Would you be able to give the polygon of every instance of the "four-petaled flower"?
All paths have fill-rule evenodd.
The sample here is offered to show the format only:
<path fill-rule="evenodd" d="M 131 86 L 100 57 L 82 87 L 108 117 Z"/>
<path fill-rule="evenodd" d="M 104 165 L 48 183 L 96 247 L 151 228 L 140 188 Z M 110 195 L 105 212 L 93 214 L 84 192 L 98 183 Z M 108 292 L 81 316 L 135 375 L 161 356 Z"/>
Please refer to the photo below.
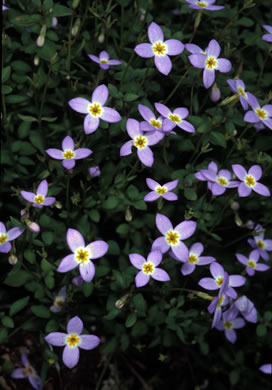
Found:
<path fill-rule="evenodd" d="M 180 223 L 174 228 L 168 217 L 161 214 L 157 213 L 156 218 L 156 225 L 158 229 L 163 235 L 155 240 L 152 245 L 152 250 L 159 249 L 163 253 L 164 253 L 171 249 L 176 257 L 180 260 L 185 260 L 189 257 L 188 247 L 181 241 L 190 237 L 194 234 L 196 227 L 196 222 L 192 221 L 184 221 Z"/>
<path fill-rule="evenodd" d="M 252 190 L 263 196 L 270 196 L 270 192 L 268 188 L 264 185 L 258 182 L 262 175 L 262 168 L 258 165 L 254 165 L 250 168 L 248 173 L 245 168 L 239 164 L 232 164 L 232 168 L 235 174 L 242 182 L 238 187 L 238 193 L 240 197 L 246 197 L 251 194 Z"/>
<path fill-rule="evenodd" d="M 244 121 L 247 122 L 257 124 L 262 124 L 266 126 L 270 129 L 272 129 L 272 105 L 270 104 L 265 105 L 261 107 L 257 99 L 254 95 L 251 94 L 251 97 L 249 101 L 249 104 L 253 110 L 247 111 L 244 117 Z"/>
<path fill-rule="evenodd" d="M 44 206 L 49 206 L 53 204 L 56 200 L 56 198 L 54 197 L 46 197 L 46 196 L 48 192 L 48 181 L 44 180 L 38 185 L 36 193 L 25 191 L 20 191 L 20 193 L 25 200 L 32 203 L 32 206 L 37 208 L 41 208 Z"/>
<path fill-rule="evenodd" d="M 94 259 L 104 256 L 108 249 L 108 244 L 102 240 L 95 241 L 85 246 L 85 242 L 83 237 L 80 232 L 74 229 L 69 228 L 67 232 L 67 242 L 69 247 L 73 253 L 63 258 L 57 270 L 59 272 L 66 272 L 71 270 L 79 266 L 79 270 L 82 277 L 84 281 L 89 282 L 93 279 L 95 272 L 95 267 L 92 261 Z"/>
<path fill-rule="evenodd" d="M 211 183 L 209 188 L 214 196 L 222 195 L 226 190 L 226 188 L 233 188 L 237 187 L 240 183 L 237 181 L 231 181 L 232 175 L 228 170 L 224 169 L 219 170 L 219 172 L 215 172 L 212 168 L 207 170 L 201 170 L 202 175 Z"/>
<path fill-rule="evenodd" d="M 92 101 L 80 97 L 70 100 L 69 103 L 70 107 L 76 111 L 83 114 L 87 114 L 84 120 L 84 129 L 86 134 L 89 134 L 95 132 L 99 125 L 101 119 L 107 122 L 112 123 L 120 121 L 121 117 L 118 112 L 114 109 L 108 107 L 104 107 L 109 95 L 108 88 L 103 84 L 95 88 L 92 95 Z"/>
<path fill-rule="evenodd" d="M 171 39 L 164 41 L 164 35 L 162 29 L 156 23 L 152 22 L 148 28 L 148 36 L 151 43 L 146 43 L 138 44 L 134 49 L 136 53 L 140 56 L 144 58 L 148 58 L 155 57 L 155 65 L 159 72 L 163 73 L 164 75 L 168 75 L 172 68 L 172 64 L 169 56 L 181 54 L 184 49 L 183 43 L 175 39 Z"/>
<path fill-rule="evenodd" d="M 226 316 L 224 312 L 223 315 L 223 320 L 221 320 L 215 325 L 216 329 L 223 331 L 224 329 L 225 336 L 231 343 L 235 343 L 237 339 L 237 335 L 235 331 L 235 329 L 239 329 L 245 326 L 245 322 L 244 319 L 239 317 L 232 320 L 226 320 Z"/>
<path fill-rule="evenodd" d="M 181 107 L 176 108 L 173 112 L 168 107 L 163 104 L 159 103 L 155 103 L 156 110 L 165 118 L 163 124 L 163 130 L 164 132 L 168 132 L 175 128 L 177 126 L 183 130 L 187 132 L 191 133 L 195 132 L 195 129 L 193 125 L 184 119 L 185 118 L 189 115 L 189 112 L 187 108 Z"/>
<path fill-rule="evenodd" d="M 245 92 L 245 85 L 243 81 L 239 79 L 231 80 L 233 79 L 228 79 L 227 82 L 230 88 L 234 93 L 238 94 L 240 102 L 245 111 L 246 109 L 247 111 L 248 107 L 249 101 L 251 101 L 253 95 L 249 92 Z"/>
<path fill-rule="evenodd" d="M 154 250 L 149 253 L 147 259 L 140 255 L 135 253 L 129 255 L 129 259 L 133 266 L 140 270 L 137 274 L 135 278 L 136 287 L 141 287 L 145 285 L 150 281 L 150 277 L 156 280 L 161 281 L 169 281 L 170 278 L 167 272 L 162 269 L 157 267 L 162 260 L 162 253 L 158 250 Z"/>
<path fill-rule="evenodd" d="M 246 271 L 249 276 L 253 276 L 255 273 L 255 271 L 265 271 L 269 269 L 270 268 L 268 265 L 264 264 L 260 264 L 258 263 L 260 255 L 258 250 L 256 249 L 249 254 L 249 258 L 239 253 L 235 254 L 236 257 L 239 262 L 246 266 Z"/>
<path fill-rule="evenodd" d="M 87 148 L 81 148 L 74 150 L 74 143 L 73 139 L 69 136 L 67 136 L 63 139 L 62 144 L 62 146 L 63 150 L 52 148 L 46 150 L 46 153 L 51 157 L 58 160 L 63 160 L 62 163 L 63 167 L 67 169 L 72 169 L 75 165 L 75 160 L 82 159 L 88 157 L 93 151 Z"/>
<path fill-rule="evenodd" d="M 272 42 L 272 26 L 266 25 L 261 26 L 266 30 L 267 30 L 269 34 L 264 34 L 262 37 L 262 39 L 268 42 Z"/>
<path fill-rule="evenodd" d="M 224 306 L 228 304 L 229 300 L 228 296 L 226 294 L 227 289 L 228 291 L 229 281 L 228 273 L 224 272 L 222 284 L 217 297 L 213 299 L 213 300 L 209 306 L 208 305 L 208 310 L 210 314 L 214 313 L 212 324 L 212 328 L 214 328 L 220 320 L 222 315 L 222 306 Z M 214 262 L 210 265 L 215 264 Z"/>
<path fill-rule="evenodd" d="M 95 56 L 96 55 L 89 54 L 88 57 L 93 61 L 99 64 L 100 68 L 104 69 L 105 70 L 109 69 L 110 66 L 119 65 L 123 62 L 114 59 L 110 60 L 109 58 L 109 54 L 105 51 L 101 51 L 103 52 L 100 52 L 99 57 Z"/>
<path fill-rule="evenodd" d="M 189 250 L 189 255 L 188 259 L 184 260 L 183 259 L 184 263 L 181 268 L 181 272 L 184 276 L 185 275 L 191 274 L 195 270 L 196 266 L 207 265 L 217 260 L 214 257 L 210 256 L 200 256 L 204 249 L 204 247 L 201 242 L 197 242 L 192 245 Z"/>
<path fill-rule="evenodd" d="M 215 11 L 220 10 L 226 8 L 223 6 L 212 5 L 214 4 L 216 0 L 200 0 L 202 1 L 194 0 L 186 0 L 187 3 L 189 3 L 189 7 L 193 9 L 202 10 L 208 10 Z"/>
<path fill-rule="evenodd" d="M 24 231 L 24 229 L 21 229 L 18 227 L 11 228 L 10 230 L 6 231 L 6 227 L 5 227 L 4 223 L 0 222 L 0 253 L 6 253 L 10 252 L 12 247 L 10 243 L 10 241 L 12 241 L 21 235 Z"/>
<path fill-rule="evenodd" d="M 141 115 L 145 120 L 145 121 L 140 122 L 140 129 L 143 131 L 163 131 L 163 119 L 160 115 L 157 119 L 151 109 L 144 105 L 140 104 L 139 103 L 138 108 L 138 109 Z"/>
<path fill-rule="evenodd" d="M 55 296 L 54 301 L 52 306 L 50 306 L 50 311 L 55 312 L 60 312 L 64 307 L 67 295 L 66 290 L 66 286 L 62 287 L 57 295 Z"/>
<path fill-rule="evenodd" d="M 192 65 L 197 68 L 204 68 L 203 77 L 203 81 L 205 88 L 209 88 L 213 83 L 215 79 L 215 69 L 221 72 L 226 73 L 230 71 L 232 66 L 230 61 L 226 59 L 217 57 L 220 55 L 221 48 L 216 40 L 211 40 L 207 48 L 207 54 L 198 53 L 196 54 L 191 54 L 188 58 Z"/>
<path fill-rule="evenodd" d="M 249 237 L 248 242 L 252 247 L 257 249 L 260 255 L 265 261 L 269 261 L 269 255 L 266 251 L 272 251 L 272 240 L 270 239 L 264 239 L 264 231 L 263 227 L 259 224 L 257 224 L 254 229 L 256 233 L 260 233 L 256 235 L 254 235 L 254 238 L 250 238 Z"/>
<path fill-rule="evenodd" d="M 24 368 L 17 368 L 12 372 L 11 377 L 12 378 L 16 379 L 27 378 L 31 385 L 35 390 L 41 390 L 43 386 L 42 387 L 42 382 L 36 371 L 30 363 L 25 352 L 21 352 L 21 359 L 22 363 L 24 366 Z"/>
<path fill-rule="evenodd" d="M 146 183 L 147 185 L 152 191 L 147 194 L 144 198 L 144 201 L 151 202 L 149 201 L 154 201 L 161 197 L 169 201 L 174 201 L 178 199 L 177 195 L 171 192 L 170 191 L 177 187 L 178 183 L 178 180 L 175 180 L 162 185 L 162 186 L 157 182 L 150 178 L 146 178 Z"/>
<path fill-rule="evenodd" d="M 149 167 L 153 165 L 154 160 L 153 153 L 149 146 L 155 145 L 164 137 L 163 133 L 158 131 L 150 132 L 146 135 L 140 128 L 140 124 L 136 119 L 128 118 L 126 125 L 127 131 L 132 140 L 128 141 L 121 147 L 120 152 L 120 156 L 126 156 L 132 153 L 132 146 L 135 146 L 137 149 L 137 153 L 138 157 L 143 164 Z"/>
<path fill-rule="evenodd" d="M 100 342 L 100 340 L 96 335 L 91 335 L 81 334 L 83 330 L 83 323 L 81 319 L 77 316 L 70 319 L 67 325 L 67 333 L 57 332 L 53 332 L 44 337 L 48 344 L 55 346 L 65 346 L 62 357 L 65 365 L 69 368 L 75 367 L 79 360 L 79 354 L 80 356 L 79 348 L 86 350 L 90 350 L 96 348 Z"/>

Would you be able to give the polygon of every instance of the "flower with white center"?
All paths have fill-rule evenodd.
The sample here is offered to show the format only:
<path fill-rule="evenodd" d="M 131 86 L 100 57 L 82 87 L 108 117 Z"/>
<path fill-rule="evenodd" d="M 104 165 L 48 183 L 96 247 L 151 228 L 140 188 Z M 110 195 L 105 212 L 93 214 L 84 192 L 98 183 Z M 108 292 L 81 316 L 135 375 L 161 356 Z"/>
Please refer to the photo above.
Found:
<path fill-rule="evenodd" d="M 149 131 L 147 132 L 154 131 L 162 131 L 164 130 L 163 125 L 163 119 L 161 116 L 157 118 L 155 116 L 151 109 L 150 110 L 147 106 L 140 104 L 139 103 L 138 108 L 138 109 L 141 115 L 145 120 L 145 121 L 140 122 L 140 129 L 143 131 Z"/>
<path fill-rule="evenodd" d="M 140 270 L 137 274 L 135 278 L 136 287 L 141 287 L 145 285 L 150 281 L 150 277 L 156 280 L 161 281 L 169 281 L 170 278 L 167 272 L 162 269 L 157 267 L 162 260 L 162 253 L 158 250 L 154 250 L 149 253 L 147 259 L 140 255 L 135 253 L 129 255 L 129 259 L 133 266 Z"/>
<path fill-rule="evenodd" d="M 60 332 L 53 332 L 49 334 L 45 337 L 46 342 L 54 346 L 64 346 L 63 354 L 62 356 L 64 364 L 70 369 L 76 366 L 79 360 L 79 354 L 80 356 L 79 348 L 86 350 L 90 350 L 96 348 L 100 342 L 100 339 L 94 335 L 90 335 L 82 334 L 83 328 L 83 323 L 81 319 L 77 316 L 70 319 L 67 325 L 67 334 Z"/>
<path fill-rule="evenodd" d="M 194 234 L 196 227 L 196 222 L 192 221 L 184 221 L 179 224 L 174 228 L 170 220 L 165 216 L 161 214 L 157 213 L 156 218 L 156 225 L 158 229 L 163 235 L 155 240 L 152 245 L 152 250 L 159 249 L 162 253 L 166 253 L 170 248 L 179 260 L 187 259 L 189 254 L 187 246 L 181 241 L 190 237 Z"/>
<path fill-rule="evenodd" d="M 147 194 L 144 198 L 144 201 L 148 202 L 157 200 L 157 199 L 161 197 L 169 201 L 174 201 L 178 199 L 177 195 L 171 192 L 170 191 L 177 187 L 178 183 L 178 179 L 167 183 L 161 186 L 159 183 L 150 178 L 146 178 L 146 183 L 147 185 L 152 191 Z"/>
<path fill-rule="evenodd" d="M 255 97 L 250 92 L 246 92 L 245 89 L 245 85 L 243 81 L 239 79 L 231 80 L 233 79 L 228 79 L 227 82 L 230 88 L 239 98 L 241 104 L 245 111 L 246 109 L 247 111 L 248 107 L 249 101 L 251 101 L 252 97 Z"/>
<path fill-rule="evenodd" d="M 257 249 L 260 255 L 265 261 L 269 261 L 269 256 L 268 251 L 272 251 L 272 239 L 264 239 L 264 231 L 263 227 L 259 224 L 257 224 L 254 229 L 256 233 L 256 235 L 254 235 L 254 238 L 250 238 L 249 237 L 248 242 L 253 248 Z"/>
<path fill-rule="evenodd" d="M 227 272 L 224 272 L 223 277 L 222 285 L 221 285 L 218 296 L 214 298 L 210 305 L 208 306 L 208 310 L 210 314 L 214 313 L 214 315 L 212 323 L 212 328 L 215 327 L 220 320 L 222 315 L 222 307 L 228 304 L 229 300 L 228 296 L 226 294 L 227 289 L 228 291 L 229 282 L 229 278 Z M 215 264 L 214 262 L 210 265 Z"/>
<path fill-rule="evenodd" d="M 226 169 L 222 169 L 218 171 L 220 172 L 215 172 L 212 170 L 202 170 L 201 172 L 204 177 L 211 183 L 210 188 L 211 191 L 214 196 L 218 196 L 223 194 L 226 190 L 226 188 L 233 188 L 237 187 L 240 183 L 237 181 L 231 181 L 232 176 L 230 172 Z"/>
<path fill-rule="evenodd" d="M 67 232 L 67 242 L 69 247 L 73 253 L 63 258 L 57 270 L 59 272 L 66 272 L 71 270 L 79 266 L 79 269 L 81 276 L 85 282 L 91 282 L 94 276 L 95 272 L 95 267 L 92 261 L 94 259 L 104 256 L 108 249 L 108 245 L 106 242 L 99 240 L 100 241 L 95 241 L 85 246 L 85 242 L 83 237 L 80 232 L 74 229 L 69 228 Z"/>
<path fill-rule="evenodd" d="M 212 4 L 214 4 L 216 0 L 186 0 L 187 3 L 189 3 L 189 7 L 193 9 L 204 11 L 203 10 L 215 11 L 220 10 L 226 8 L 223 6 L 217 6 Z"/>
<path fill-rule="evenodd" d="M 25 230 L 18 227 L 11 228 L 11 229 L 7 231 L 5 226 L 4 223 L 0 222 L 0 253 L 6 253 L 10 252 L 12 247 L 10 241 L 12 241 L 21 235 L 24 231 Z"/>
<path fill-rule="evenodd" d="M 246 197 L 251 194 L 252 190 L 259 194 L 263 196 L 270 196 L 270 190 L 264 185 L 258 182 L 262 175 L 262 168 L 258 165 L 254 165 L 250 168 L 248 173 L 245 168 L 239 164 L 233 164 L 232 168 L 235 174 L 242 183 L 239 184 L 238 189 L 238 193 L 240 197 Z"/>
<path fill-rule="evenodd" d="M 203 81 L 205 88 L 209 88 L 213 84 L 215 80 L 215 71 L 217 70 L 221 72 L 225 73 L 230 71 L 232 66 L 230 61 L 226 59 L 222 58 L 218 58 L 220 54 L 221 48 L 216 40 L 211 40 L 207 48 L 207 54 L 195 53 L 197 54 L 191 54 L 188 58 L 192 65 L 197 68 L 204 69 L 203 76 Z"/>
<path fill-rule="evenodd" d="M 149 167 L 153 165 L 154 160 L 153 153 L 149 146 L 157 144 L 164 136 L 164 134 L 158 131 L 150 132 L 145 136 L 140 128 L 140 124 L 136 119 L 128 118 L 126 125 L 127 131 L 132 140 L 128 141 L 121 147 L 120 152 L 120 156 L 126 156 L 132 153 L 132 146 L 136 146 L 138 157 L 143 164 Z"/>
<path fill-rule="evenodd" d="M 84 121 L 84 130 L 87 135 L 96 131 L 100 123 L 100 119 L 110 123 L 114 123 L 120 121 L 121 117 L 117 111 L 111 108 L 104 106 L 108 98 L 109 93 L 107 87 L 103 84 L 97 87 L 96 87 L 92 95 L 92 101 L 80 97 L 72 99 L 68 102 L 71 108 L 77 112 L 84 114 L 86 114 Z"/>
<path fill-rule="evenodd" d="M 218 321 L 218 322 L 215 327 L 220 331 L 224 331 L 225 335 L 225 336 L 231 343 L 235 343 L 237 339 L 237 335 L 235 331 L 235 329 L 239 329 L 245 326 L 245 322 L 244 319 L 237 317 L 239 318 L 235 318 L 232 320 L 226 320 L 226 316 L 224 312 L 223 314 L 223 320 Z"/>
<path fill-rule="evenodd" d="M 8 10 L 9 8 L 5 6 L 5 0 L 3 0 L 2 9 L 2 11 Z"/>
<path fill-rule="evenodd" d="M 262 124 L 266 126 L 270 129 L 272 129 L 272 105 L 270 104 L 265 105 L 261 107 L 257 99 L 254 95 L 251 94 L 251 97 L 249 101 L 249 104 L 253 110 L 248 111 L 245 115 L 244 117 L 244 121 L 246 122 L 253 123 L 256 125 L 258 124 Z"/>
<path fill-rule="evenodd" d="M 118 60 L 113 59 L 109 59 L 109 55 L 106 51 L 102 51 L 101 53 L 100 51 L 99 57 L 89 54 L 88 57 L 93 61 L 99 64 L 100 68 L 101 68 L 104 70 L 110 69 L 108 68 L 111 66 L 113 66 L 122 64 L 122 62 Z"/>
<path fill-rule="evenodd" d="M 181 107 L 176 108 L 173 112 L 168 107 L 163 104 L 159 103 L 155 103 L 156 110 L 165 118 L 163 124 L 163 131 L 166 132 L 172 131 L 176 126 L 185 131 L 191 133 L 195 132 L 195 129 L 193 125 L 184 119 L 185 118 L 189 115 L 189 112 L 187 108 Z"/>
<path fill-rule="evenodd" d="M 21 357 L 22 364 L 24 365 L 24 368 L 17 368 L 12 372 L 11 377 L 11 378 L 18 379 L 27 378 L 31 385 L 35 390 L 42 390 L 42 383 L 41 379 L 34 368 L 30 363 L 25 352 L 22 352 Z"/>
<path fill-rule="evenodd" d="M 246 266 L 246 271 L 249 276 L 253 276 L 255 273 L 255 271 L 267 271 L 270 267 L 265 264 L 262 264 L 258 263 L 260 255 L 258 250 L 254 249 L 249 255 L 249 258 L 247 258 L 243 255 L 238 253 L 234 255 L 236 256 L 236 257 L 239 262 Z"/>
<path fill-rule="evenodd" d="M 189 250 L 189 255 L 188 259 L 184 260 L 183 259 L 184 263 L 181 268 L 181 272 L 184 276 L 185 275 L 191 274 L 195 270 L 196 266 L 207 265 L 217 260 L 213 257 L 209 256 L 200 256 L 204 249 L 204 247 L 201 242 L 197 242 L 192 245 Z"/>
<path fill-rule="evenodd" d="M 46 197 L 46 196 L 48 192 L 48 181 L 44 180 L 38 185 L 36 193 L 25 191 L 20 191 L 20 193 L 25 200 L 32 203 L 32 206 L 37 208 L 41 208 L 44 206 L 49 206 L 53 204 L 56 200 L 56 198 L 54 197 Z"/>
<path fill-rule="evenodd" d="M 171 39 L 164 41 L 164 35 L 162 29 L 156 23 L 152 22 L 148 28 L 148 36 L 151 43 L 142 43 L 137 45 L 134 50 L 140 56 L 144 58 L 148 58 L 155 57 L 155 65 L 159 72 L 163 73 L 164 75 L 168 75 L 172 68 L 172 64 L 169 56 L 181 54 L 184 49 L 183 43 L 175 39 Z"/>
<path fill-rule="evenodd" d="M 268 42 L 272 42 L 272 26 L 266 25 L 261 26 L 267 31 L 268 31 L 269 34 L 264 34 L 262 37 L 262 39 Z"/>
<path fill-rule="evenodd" d="M 82 159 L 87 157 L 91 154 L 93 153 L 91 149 L 85 148 L 74 149 L 74 143 L 73 139 L 69 136 L 67 136 L 63 139 L 62 144 L 62 146 L 63 150 L 56 149 L 52 148 L 46 150 L 46 153 L 51 157 L 58 160 L 63 160 L 62 163 L 63 167 L 67 169 L 72 169 L 75 165 L 75 160 Z"/>
<path fill-rule="evenodd" d="M 60 312 L 63 308 L 65 304 L 67 295 L 66 290 L 66 286 L 62 287 L 57 295 L 58 296 L 55 296 L 53 304 L 50 308 L 50 311 L 55 312 Z"/>
<path fill-rule="evenodd" d="M 210 191 L 213 184 L 213 182 L 208 180 L 206 177 L 206 173 L 217 174 L 218 170 L 217 164 L 213 161 L 209 163 L 208 168 L 209 169 L 201 169 L 198 173 L 197 171 L 194 175 L 198 180 L 203 181 L 207 181 L 208 188 Z"/>

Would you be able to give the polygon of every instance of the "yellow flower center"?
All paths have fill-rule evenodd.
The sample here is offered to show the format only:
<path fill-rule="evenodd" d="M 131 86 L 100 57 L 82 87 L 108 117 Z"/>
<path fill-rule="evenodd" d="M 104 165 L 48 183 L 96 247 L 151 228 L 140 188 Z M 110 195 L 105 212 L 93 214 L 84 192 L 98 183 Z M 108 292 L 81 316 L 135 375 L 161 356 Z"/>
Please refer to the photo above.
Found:
<path fill-rule="evenodd" d="M 44 196 L 40 195 L 36 195 L 34 198 L 34 202 L 40 205 L 43 204 L 45 199 Z"/>
<path fill-rule="evenodd" d="M 266 119 L 267 119 L 268 115 L 266 111 L 262 109 L 258 108 L 255 110 L 255 111 L 258 117 L 263 120 Z"/>
<path fill-rule="evenodd" d="M 265 248 L 265 244 L 263 240 L 259 239 L 258 241 L 257 239 L 257 244 L 258 248 L 263 249 Z"/>
<path fill-rule="evenodd" d="M 142 269 L 143 272 L 148 275 L 148 274 L 152 274 L 155 270 L 154 264 L 150 262 L 146 262 L 148 263 L 143 264 Z"/>
<path fill-rule="evenodd" d="M 256 267 L 256 262 L 254 260 L 250 259 L 249 261 L 248 259 L 248 265 L 250 268 L 255 269 Z"/>
<path fill-rule="evenodd" d="M 180 123 L 182 121 L 179 115 L 178 114 L 174 114 L 170 113 L 169 115 L 168 113 L 168 119 L 169 119 L 174 122 L 176 123 Z"/>
<path fill-rule="evenodd" d="M 148 140 L 147 137 L 139 135 L 134 138 L 134 146 L 135 146 L 139 149 L 141 150 L 142 149 L 146 148 L 148 144 Z"/>
<path fill-rule="evenodd" d="M 223 177 L 217 177 L 216 180 L 219 184 L 223 186 L 227 186 L 229 183 L 227 179 Z"/>
<path fill-rule="evenodd" d="M 95 118 L 102 116 L 103 112 L 103 109 L 100 103 L 92 103 L 91 105 L 90 103 L 88 110 L 91 116 Z"/>
<path fill-rule="evenodd" d="M 160 56 L 165 56 L 167 53 L 168 52 L 168 48 L 166 44 L 165 44 L 161 41 L 157 41 L 153 43 L 152 48 L 155 55 Z"/>
<path fill-rule="evenodd" d="M 216 283 L 220 288 L 222 286 L 223 280 L 223 276 L 218 276 L 216 279 Z"/>
<path fill-rule="evenodd" d="M 207 7 L 208 4 L 206 2 L 202 1 L 197 1 L 195 4 L 199 6 L 204 8 Z"/>
<path fill-rule="evenodd" d="M 233 323 L 230 321 L 224 321 L 224 326 L 227 330 L 231 330 L 233 326 Z"/>
<path fill-rule="evenodd" d="M 162 127 L 162 122 L 160 120 L 152 119 L 151 118 L 150 123 L 151 125 L 156 128 L 159 129 Z"/>
<path fill-rule="evenodd" d="M 68 334 L 65 341 L 67 346 L 70 348 L 75 348 L 81 343 L 81 339 L 79 335 L 75 333 L 71 333 L 73 334 Z"/>
<path fill-rule="evenodd" d="M 90 249 L 84 248 L 78 248 L 75 252 L 75 260 L 80 264 L 87 264 L 89 262 L 89 258 L 91 257 Z"/>
<path fill-rule="evenodd" d="M 217 305 L 218 310 L 223 304 L 225 299 L 225 296 L 223 295 L 221 295 L 218 300 Z"/>
<path fill-rule="evenodd" d="M 189 255 L 189 260 L 187 261 L 191 264 L 194 264 L 198 262 L 198 256 L 192 253 Z"/>
<path fill-rule="evenodd" d="M 75 152 L 69 149 L 66 149 L 63 153 L 63 157 L 66 159 L 71 159 L 75 157 Z"/>
<path fill-rule="evenodd" d="M 210 70 L 216 69 L 217 68 L 217 64 L 218 62 L 216 58 L 215 57 L 209 56 L 206 61 L 205 64 L 206 68 Z"/>
<path fill-rule="evenodd" d="M 166 233 L 165 238 L 167 242 L 170 246 L 178 246 L 180 243 L 179 238 L 180 240 L 180 235 L 178 231 L 172 230 L 171 230 Z"/>
<path fill-rule="evenodd" d="M 58 308 L 62 308 L 64 306 L 65 302 L 64 298 L 62 297 L 56 297 L 54 301 L 54 306 Z"/>
<path fill-rule="evenodd" d="M 8 239 L 8 235 L 4 233 L 0 233 L 0 245 L 4 244 Z"/>
<path fill-rule="evenodd" d="M 251 175 L 247 175 L 245 178 L 245 184 L 250 187 L 254 187 L 256 183 L 255 178 Z"/>
<path fill-rule="evenodd" d="M 240 95 L 244 98 L 247 98 L 247 95 L 242 87 L 238 87 L 237 90 Z"/>
<path fill-rule="evenodd" d="M 167 187 L 164 186 L 160 187 L 162 186 L 158 186 L 154 188 L 156 189 L 155 190 L 158 194 L 162 195 L 166 193 L 167 191 Z"/>
<path fill-rule="evenodd" d="M 100 63 L 107 64 L 110 62 L 106 59 L 102 59 L 101 58 Z"/>
<path fill-rule="evenodd" d="M 24 369 L 23 367 L 23 371 L 26 376 L 35 376 L 37 375 L 34 369 L 28 364 Z"/>

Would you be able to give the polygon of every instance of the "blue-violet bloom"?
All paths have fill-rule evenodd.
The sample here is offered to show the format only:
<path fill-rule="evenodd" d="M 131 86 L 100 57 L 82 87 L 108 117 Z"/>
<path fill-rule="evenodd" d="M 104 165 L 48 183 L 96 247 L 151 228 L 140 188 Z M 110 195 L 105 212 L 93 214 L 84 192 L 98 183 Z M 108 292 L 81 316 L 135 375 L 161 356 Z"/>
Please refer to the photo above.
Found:
<path fill-rule="evenodd" d="M 239 253 L 235 254 L 236 257 L 239 262 L 246 266 L 246 271 L 249 276 L 253 276 L 255 273 L 255 271 L 267 271 L 270 267 L 267 265 L 258 263 L 260 255 L 258 250 L 256 249 L 252 251 L 251 251 L 248 258 L 245 256 Z"/>
<path fill-rule="evenodd" d="M 25 200 L 32 203 L 32 206 L 37 208 L 41 208 L 44 206 L 49 206 L 53 204 L 56 200 L 56 198 L 54 197 L 47 197 L 48 189 L 48 183 L 45 179 L 38 185 L 36 193 L 25 191 L 20 191 L 20 193 Z"/>
<path fill-rule="evenodd" d="M 200 0 L 202 1 L 194 0 L 185 0 L 189 5 L 190 8 L 203 11 L 203 10 L 207 10 L 214 11 L 220 10 L 226 8 L 223 6 L 212 5 L 214 4 L 216 0 Z"/>
<path fill-rule="evenodd" d="M 164 132 L 168 132 L 172 130 L 177 126 L 183 130 L 187 132 L 191 133 L 195 132 L 195 129 L 193 125 L 184 119 L 185 118 L 189 115 L 189 113 L 188 109 L 183 107 L 179 107 L 171 111 L 168 107 L 163 104 L 159 103 L 155 103 L 156 110 L 162 115 L 165 119 L 163 123 L 163 130 Z"/>
<path fill-rule="evenodd" d="M 262 39 L 268 42 L 272 42 L 272 26 L 268 25 L 263 25 L 262 27 L 266 30 L 267 30 L 269 34 L 264 34 L 262 37 Z"/>
<path fill-rule="evenodd" d="M 270 129 L 272 129 L 272 105 L 270 104 L 265 105 L 261 107 L 257 99 L 254 95 L 251 94 L 251 98 L 250 99 L 249 104 L 253 110 L 246 112 L 244 119 L 245 122 L 254 123 L 255 125 L 260 123 L 266 126 Z"/>
<path fill-rule="evenodd" d="M 178 183 L 178 180 L 175 180 L 162 185 L 162 186 L 157 182 L 150 178 L 146 178 L 146 183 L 147 185 L 152 191 L 147 194 L 144 198 L 144 201 L 148 202 L 157 200 L 157 199 L 161 197 L 169 201 L 175 201 L 178 199 L 177 195 L 171 192 L 170 191 L 177 187 Z"/>
<path fill-rule="evenodd" d="M 99 64 L 100 68 L 101 68 L 104 70 L 110 69 L 109 68 L 110 66 L 119 65 L 123 62 L 120 61 L 115 59 L 109 59 L 109 55 L 106 51 L 102 51 L 101 53 L 100 51 L 99 57 L 95 56 L 96 55 L 89 54 L 88 57 L 93 61 Z"/>
<path fill-rule="evenodd" d="M 42 387 L 42 382 L 36 371 L 30 363 L 25 352 L 21 352 L 21 359 L 22 363 L 24 366 L 24 368 L 17 368 L 12 372 L 11 377 L 12 378 L 16 379 L 27 378 L 31 385 L 35 390 L 41 390 L 43 386 Z"/>
<path fill-rule="evenodd" d="M 6 227 L 5 227 L 4 223 L 0 222 L 0 253 L 6 253 L 10 252 L 12 247 L 10 241 L 12 241 L 21 235 L 24 231 L 24 229 L 21 229 L 18 227 L 11 228 L 10 230 L 6 231 Z"/>
<path fill-rule="evenodd" d="M 255 237 L 254 238 L 250 238 L 248 239 L 248 243 L 254 248 L 258 250 L 260 255 L 265 261 L 269 261 L 269 255 L 266 251 L 272 251 L 272 239 L 264 239 L 264 230 L 262 226 L 263 225 L 257 224 L 254 229 L 257 234 L 253 236 Z"/>
<path fill-rule="evenodd" d="M 263 196 L 270 196 L 270 190 L 264 185 L 258 182 L 262 175 L 262 168 L 258 165 L 253 165 L 247 173 L 246 169 L 242 165 L 238 164 L 232 164 L 232 168 L 235 174 L 241 182 L 238 187 L 238 195 L 241 197 L 246 197 L 251 194 L 252 190 L 259 194 Z"/>

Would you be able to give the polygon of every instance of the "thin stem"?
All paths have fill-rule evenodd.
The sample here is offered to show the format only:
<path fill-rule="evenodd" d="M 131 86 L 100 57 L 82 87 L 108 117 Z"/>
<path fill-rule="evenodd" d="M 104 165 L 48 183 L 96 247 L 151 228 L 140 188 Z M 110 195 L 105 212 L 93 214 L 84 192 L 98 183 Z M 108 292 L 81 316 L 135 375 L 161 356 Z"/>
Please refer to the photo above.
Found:
<path fill-rule="evenodd" d="M 166 104 L 171 98 L 175 93 L 180 86 L 183 80 L 186 76 L 189 71 L 189 69 L 187 69 L 185 73 L 181 77 L 179 81 L 175 87 L 170 94 L 169 94 L 164 103 Z"/>
<path fill-rule="evenodd" d="M 133 172 L 134 174 L 134 172 L 137 168 L 139 164 L 139 160 L 137 160 L 133 167 L 131 169 L 127 176 L 127 180 L 132 174 Z"/>
<path fill-rule="evenodd" d="M 111 354 L 110 357 L 109 357 L 104 365 L 103 369 L 100 375 L 96 385 L 95 390 L 99 390 L 100 386 L 106 371 L 108 367 L 113 356 L 113 354 Z"/>
<path fill-rule="evenodd" d="M 233 151 L 235 148 L 237 142 L 236 140 L 233 145 L 224 162 L 225 165 L 226 161 L 228 161 L 233 152 Z M 242 132 L 238 139 L 242 139 L 242 138 L 246 133 L 248 129 L 252 127 L 252 124 L 251 123 L 247 125 Z"/>
<path fill-rule="evenodd" d="M 120 89 L 121 89 L 123 81 L 124 81 L 129 67 L 135 55 L 135 52 L 133 51 L 130 57 L 128 63 L 127 61 L 126 67 L 122 75 L 120 82 Z"/>
<path fill-rule="evenodd" d="M 71 60 L 71 54 L 72 36 L 72 32 L 74 16 L 74 12 L 73 11 L 70 21 L 70 23 L 68 37 L 68 53 L 66 62 L 67 76 L 70 76 Z"/>
<path fill-rule="evenodd" d="M 148 67 L 147 67 L 143 78 L 136 91 L 136 95 L 138 93 L 143 86 L 148 74 L 150 68 Z"/>
<path fill-rule="evenodd" d="M 70 185 L 70 175 L 68 171 L 67 175 L 67 179 L 66 194 L 66 208 L 69 213 L 70 210 L 70 201 L 69 197 Z"/>
<path fill-rule="evenodd" d="M 262 63 L 261 70 L 258 78 L 257 85 L 258 86 L 259 86 L 263 73 L 265 65 L 268 59 L 270 51 L 270 49 L 268 49 L 266 55 L 266 56 L 263 62 Z"/>

